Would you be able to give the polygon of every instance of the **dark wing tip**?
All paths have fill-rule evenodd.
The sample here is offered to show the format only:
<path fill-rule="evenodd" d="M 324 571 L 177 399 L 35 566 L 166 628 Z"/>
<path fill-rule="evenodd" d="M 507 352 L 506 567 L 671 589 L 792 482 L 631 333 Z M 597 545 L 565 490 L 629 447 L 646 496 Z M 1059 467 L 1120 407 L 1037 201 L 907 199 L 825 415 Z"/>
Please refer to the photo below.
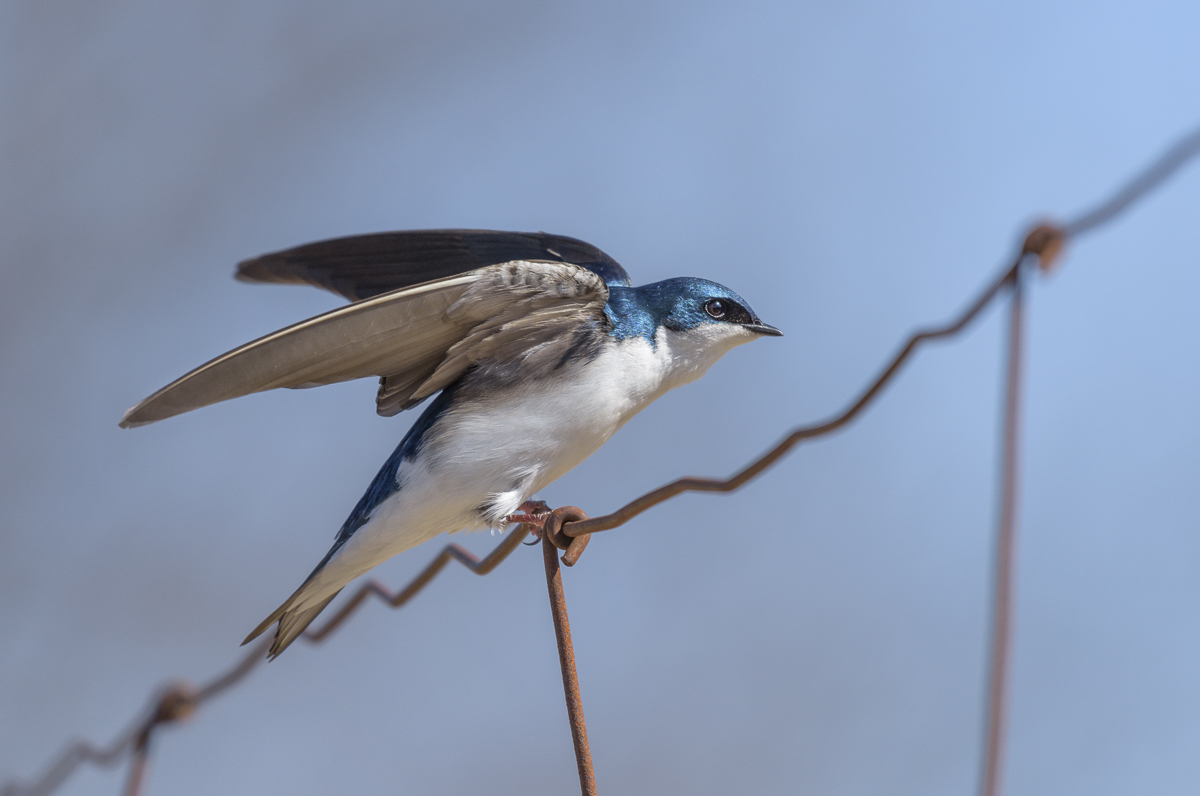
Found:
<path fill-rule="evenodd" d="M 257 283 L 274 281 L 268 275 L 264 273 L 259 262 L 260 257 L 242 261 L 238 263 L 234 273 L 234 278 L 238 281 L 246 283 Z"/>
<path fill-rule="evenodd" d="M 238 265 L 234 277 L 243 282 L 311 284 L 339 294 L 355 302 L 385 292 L 513 260 L 558 260 L 589 268 L 609 284 L 629 284 L 628 274 L 615 260 L 600 249 L 579 239 L 542 232 L 528 233 L 464 229 L 437 229 L 357 235 L 314 242 L 245 260 Z"/>
<path fill-rule="evenodd" d="M 127 429 L 141 427 L 154 422 L 159 418 L 147 419 L 139 418 L 139 412 L 142 408 L 144 404 L 139 404 L 125 412 L 118 424 L 120 428 Z"/>
<path fill-rule="evenodd" d="M 315 243 L 290 249 L 266 254 L 244 260 L 238 263 L 233 277 L 238 281 L 248 283 L 313 284 L 338 293 L 329 283 L 328 278 L 319 278 L 325 274 L 316 275 L 304 256 L 304 250 Z"/>

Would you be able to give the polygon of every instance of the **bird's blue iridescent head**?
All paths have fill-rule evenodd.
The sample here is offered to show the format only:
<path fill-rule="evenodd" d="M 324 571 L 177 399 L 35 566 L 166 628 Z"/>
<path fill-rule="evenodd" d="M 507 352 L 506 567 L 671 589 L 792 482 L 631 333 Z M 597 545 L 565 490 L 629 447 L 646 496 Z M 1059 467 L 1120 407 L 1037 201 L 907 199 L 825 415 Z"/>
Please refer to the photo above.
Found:
<path fill-rule="evenodd" d="M 753 333 L 776 336 L 781 335 L 780 331 L 762 322 L 744 299 L 728 288 L 712 281 L 691 277 L 681 277 L 637 287 L 609 286 L 609 300 L 605 310 L 612 324 L 611 334 L 620 340 L 640 336 L 653 343 L 658 329 L 663 328 L 673 331 L 682 332 L 713 324 L 733 325 Z"/>

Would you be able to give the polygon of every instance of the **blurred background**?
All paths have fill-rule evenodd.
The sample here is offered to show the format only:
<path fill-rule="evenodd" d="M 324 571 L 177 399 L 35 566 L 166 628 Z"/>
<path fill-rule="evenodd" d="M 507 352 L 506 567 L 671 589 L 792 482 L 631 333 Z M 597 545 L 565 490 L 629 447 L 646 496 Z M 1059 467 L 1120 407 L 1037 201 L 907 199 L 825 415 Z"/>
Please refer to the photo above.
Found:
<path fill-rule="evenodd" d="M 230 277 L 238 259 L 327 237 L 394 229 L 461 227 L 553 231 L 597 243 L 644 283 L 687 273 L 727 283 L 788 336 L 735 350 L 701 381 L 664 398 L 542 498 L 600 514 L 679 474 L 728 475 L 796 425 L 838 412 L 915 326 L 949 318 L 1000 266 L 1029 222 L 1085 210 L 1200 119 L 1200 15 L 1193 3 L 811 3 L 279 2 L 17 2 L 0 7 L 0 779 L 35 776 L 72 736 L 108 742 L 165 679 L 204 680 L 237 658 L 239 641 L 305 577 L 414 416 L 376 417 L 373 381 L 256 395 L 129 432 L 116 427 L 125 408 L 229 347 L 339 304 L 314 288 L 240 285 Z M 599 787 L 622 794 L 964 794 L 975 788 L 980 750 L 998 442 L 1003 313 L 992 310 L 965 338 L 925 349 L 877 405 L 845 432 L 803 447 L 733 496 L 684 496 L 594 540 L 580 565 L 564 574 Z M 1200 540 L 1195 501 L 1200 462 L 1199 169 L 1192 167 L 1119 221 L 1071 247 L 1057 272 L 1033 287 L 1008 780 L 1009 793 L 1179 794 L 1200 790 Z M 484 579 L 453 566 L 402 612 L 371 604 L 321 648 L 299 644 L 186 723 L 159 733 L 146 793 L 571 793 L 577 786 L 539 550 L 529 548 Z M 61 793 L 116 793 L 125 773 L 83 768 Z M 383 565 L 374 575 L 398 586 L 435 554 L 431 544 Z M 460 539 L 481 554 L 500 541 L 483 535 Z"/>

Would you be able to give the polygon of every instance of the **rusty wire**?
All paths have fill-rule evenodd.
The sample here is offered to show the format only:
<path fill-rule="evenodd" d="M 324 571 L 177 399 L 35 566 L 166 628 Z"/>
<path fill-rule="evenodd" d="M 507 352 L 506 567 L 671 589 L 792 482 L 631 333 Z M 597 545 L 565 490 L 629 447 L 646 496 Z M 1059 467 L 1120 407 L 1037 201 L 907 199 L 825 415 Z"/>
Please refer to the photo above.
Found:
<path fill-rule="evenodd" d="M 1048 272 L 1068 240 L 1104 225 L 1154 189 L 1200 152 L 1200 128 L 1174 143 L 1160 158 L 1091 210 L 1065 224 L 1042 223 L 1027 234 L 1014 258 L 952 322 L 915 332 L 844 412 L 823 421 L 794 429 L 772 448 L 728 479 L 683 477 L 642 495 L 608 515 L 592 518 L 572 506 L 554 510 L 541 536 L 548 586 L 582 794 L 594 796 L 596 791 L 556 549 L 566 550 L 561 561 L 568 566 L 575 565 L 593 533 L 619 527 L 648 509 L 686 492 L 732 492 L 765 470 L 804 440 L 826 435 L 848 424 L 876 399 L 918 347 L 927 342 L 959 335 L 1001 294 L 1011 294 L 1000 498 L 992 605 L 992 632 L 980 791 L 985 796 L 999 796 L 1011 635 L 1019 453 L 1019 409 L 1023 315 L 1022 270 L 1032 261 Z M 0 788 L 0 796 L 44 796 L 55 790 L 84 761 L 107 768 L 129 753 L 132 759 L 125 790 L 126 796 L 137 796 L 144 781 L 154 729 L 191 716 L 200 705 L 242 681 L 265 658 L 269 638 L 254 646 L 233 666 L 199 689 L 178 682 L 161 690 L 141 717 L 103 749 L 81 741 L 70 745 L 34 784 L 11 781 Z M 447 546 L 398 594 L 377 581 L 366 582 L 321 628 L 304 633 L 305 641 L 319 644 L 343 623 L 373 594 L 396 609 L 409 601 L 453 559 L 478 575 L 486 575 L 513 552 L 530 530 L 522 524 L 482 560 L 455 543 Z"/>
<path fill-rule="evenodd" d="M 992 633 L 985 716 L 983 760 L 980 789 L 982 796 L 1000 796 L 1009 684 L 1016 541 L 1018 504 L 1020 434 L 1019 430 L 1023 348 L 1024 306 L 1022 272 L 1019 268 L 1014 275 L 1010 304 L 1002 440 L 1001 489 L 995 554 L 992 608 Z"/>
<path fill-rule="evenodd" d="M 556 532 L 567 516 L 579 521 L 588 519 L 587 515 L 576 507 L 563 507 L 553 511 L 542 531 L 542 545 L 549 597 L 559 655 L 566 703 L 580 782 L 582 796 L 596 796 L 597 792 L 581 697 L 557 550 L 564 543 L 569 554 L 576 547 L 576 560 L 587 542 L 588 536 L 562 540 Z"/>

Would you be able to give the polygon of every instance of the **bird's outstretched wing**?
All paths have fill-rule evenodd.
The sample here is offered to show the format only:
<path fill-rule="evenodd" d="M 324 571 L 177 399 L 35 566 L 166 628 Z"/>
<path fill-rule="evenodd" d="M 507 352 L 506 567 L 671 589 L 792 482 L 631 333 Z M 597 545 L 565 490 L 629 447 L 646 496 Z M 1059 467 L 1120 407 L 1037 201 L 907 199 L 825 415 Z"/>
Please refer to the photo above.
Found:
<path fill-rule="evenodd" d="M 315 386 L 371 376 L 383 377 L 377 401 L 379 414 L 393 415 L 449 385 L 474 365 L 500 362 L 527 372 L 549 369 L 570 350 L 578 331 L 607 324 L 603 309 L 609 295 L 605 282 L 591 270 L 561 262 L 516 261 L 491 266 L 374 296 L 285 328 L 240 347 L 206 363 L 145 399 L 125 414 L 121 427 L 142 425 L 225 400 L 274 388 Z"/>
<path fill-rule="evenodd" d="M 238 265 L 236 276 L 241 281 L 312 284 L 356 301 L 406 287 L 456 275 L 484 267 L 517 260 L 561 261 L 583 266 L 596 273 L 608 284 L 630 285 L 628 275 L 619 263 L 598 248 L 577 239 L 552 234 L 450 229 L 392 232 L 345 237 L 312 243 L 247 260 Z"/>

